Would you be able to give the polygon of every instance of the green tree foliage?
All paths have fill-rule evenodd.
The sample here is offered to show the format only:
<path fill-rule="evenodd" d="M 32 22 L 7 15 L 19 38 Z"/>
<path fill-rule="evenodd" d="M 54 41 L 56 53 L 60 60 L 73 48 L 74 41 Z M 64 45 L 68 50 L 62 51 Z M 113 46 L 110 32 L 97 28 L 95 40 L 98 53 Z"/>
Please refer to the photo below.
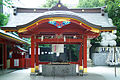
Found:
<path fill-rule="evenodd" d="M 78 8 L 87 8 L 100 7 L 104 6 L 106 3 L 107 7 L 106 11 L 108 12 L 108 16 L 113 20 L 113 23 L 116 27 L 117 25 L 117 34 L 116 35 L 118 36 L 116 42 L 117 40 L 117 45 L 120 45 L 120 0 L 79 0 Z M 95 42 L 99 42 L 101 39 L 99 36 L 98 38 L 94 39 L 91 40 L 91 43 L 94 44 Z"/>
<path fill-rule="evenodd" d="M 79 0 L 79 2 L 77 8 L 92 8 L 105 6 L 105 1 L 107 0 Z M 98 45 L 99 41 L 100 43 L 101 37 L 100 35 L 98 38 L 95 38 L 91 40 L 91 44 L 96 45 Z"/>
<path fill-rule="evenodd" d="M 2 13 L 0 13 L 0 26 L 3 26 L 7 24 L 8 23 L 8 19 L 9 15 L 7 16 Z"/>
<path fill-rule="evenodd" d="M 66 44 L 65 46 L 67 50 L 70 50 L 68 51 L 70 55 L 71 54 L 72 54 L 78 58 L 79 56 L 79 51 L 80 45 L 74 44 Z M 73 58 L 72 55 L 71 57 Z M 75 57 L 74 56 L 74 58 L 75 58 Z"/>
<path fill-rule="evenodd" d="M 7 16 L 2 13 L 0 13 L 0 26 L 3 26 L 7 24 L 8 22 L 9 15 L 7 15 Z M 11 0 L 0 0 L 0 5 L 4 5 L 8 7 L 11 7 L 12 3 Z M 1 8 L 1 7 L 0 6 L 0 8 Z"/>
<path fill-rule="evenodd" d="M 50 8 L 54 6 L 58 3 L 58 0 L 46 0 L 46 4 L 42 6 L 45 8 Z"/>
<path fill-rule="evenodd" d="M 91 44 L 97 47 L 99 47 L 101 45 L 99 44 L 102 38 L 103 37 L 99 36 L 96 38 L 91 39 Z"/>
<path fill-rule="evenodd" d="M 77 7 L 80 8 L 87 8 L 100 7 L 105 5 L 105 0 L 79 0 L 79 3 Z"/>
<path fill-rule="evenodd" d="M 0 5 L 4 5 L 8 7 L 11 7 L 12 3 L 12 1 L 10 0 L 0 0 Z"/>
<path fill-rule="evenodd" d="M 117 38 L 116 42 L 117 40 L 117 45 L 120 45 L 120 0 L 108 0 L 107 3 L 107 9 L 108 15 L 113 21 L 113 23 L 116 27 L 117 25 L 117 31 L 116 36 L 117 34 Z"/>

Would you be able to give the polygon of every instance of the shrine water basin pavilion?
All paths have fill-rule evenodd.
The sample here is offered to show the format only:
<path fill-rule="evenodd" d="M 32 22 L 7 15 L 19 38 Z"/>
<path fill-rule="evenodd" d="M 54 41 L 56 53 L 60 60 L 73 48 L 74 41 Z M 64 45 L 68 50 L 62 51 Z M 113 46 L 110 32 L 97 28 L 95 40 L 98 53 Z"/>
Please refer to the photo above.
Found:
<path fill-rule="evenodd" d="M 79 70 L 83 70 L 84 73 L 88 72 L 87 71 L 87 39 L 95 38 L 98 37 L 101 32 L 107 31 L 111 32 L 115 30 L 116 30 L 116 25 L 115 27 L 112 23 L 112 21 L 109 17 L 108 19 L 108 14 L 104 12 L 104 8 L 106 7 L 98 8 L 79 9 L 69 9 L 61 3 L 60 2 L 53 6 L 54 7 L 47 9 L 49 8 L 44 9 L 40 8 L 27 8 L 13 7 L 13 14 L 10 15 L 10 17 L 9 21 L 7 25 L 2 27 L 1 29 L 7 32 L 14 32 L 14 31 L 18 33 L 20 37 L 31 38 L 31 73 L 34 73 L 36 69 L 37 71 L 39 68 L 39 64 L 50 64 L 50 62 L 40 62 L 38 59 L 38 45 L 41 44 L 79 44 L 81 45 L 79 54 L 79 58 L 78 62 L 69 62 L 69 64 L 79 64 Z M 76 36 L 76 38 L 71 38 L 74 36 Z M 36 50 L 35 52 L 35 48 L 36 46 Z M 33 55 L 37 54 L 36 55 L 36 56 Z"/>

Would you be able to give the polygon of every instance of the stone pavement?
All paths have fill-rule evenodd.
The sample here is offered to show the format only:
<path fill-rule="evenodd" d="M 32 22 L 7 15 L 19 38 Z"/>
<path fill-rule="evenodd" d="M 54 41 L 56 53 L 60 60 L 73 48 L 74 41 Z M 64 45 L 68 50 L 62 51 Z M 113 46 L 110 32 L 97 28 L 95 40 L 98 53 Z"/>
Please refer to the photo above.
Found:
<path fill-rule="evenodd" d="M 14 71 L 16 71 L 16 69 L 9 69 L 5 70 L 0 70 L 0 75 L 1 75 L 13 72 Z"/>
<path fill-rule="evenodd" d="M 114 76 L 114 67 L 97 66 L 95 67 L 88 67 L 88 74 L 83 76 L 30 76 L 30 69 L 24 69 L 15 71 L 7 74 L 1 75 L 0 76 L 0 80 L 120 80 L 120 67 L 118 68 L 117 69 L 117 77 Z"/>

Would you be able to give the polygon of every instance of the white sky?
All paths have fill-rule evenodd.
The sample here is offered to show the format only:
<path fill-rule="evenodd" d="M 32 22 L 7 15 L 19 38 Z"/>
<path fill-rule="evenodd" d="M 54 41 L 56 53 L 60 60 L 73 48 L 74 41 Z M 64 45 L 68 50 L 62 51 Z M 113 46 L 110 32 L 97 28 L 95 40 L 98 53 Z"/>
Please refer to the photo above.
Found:
<path fill-rule="evenodd" d="M 37 7 L 42 5 L 46 3 L 46 0 L 17 0 L 22 2 L 20 3 L 26 7 Z M 61 0 L 62 3 L 70 6 L 70 5 L 75 6 L 73 5 L 77 5 L 79 0 Z M 15 0 L 13 0 L 13 1 L 14 1 Z"/>

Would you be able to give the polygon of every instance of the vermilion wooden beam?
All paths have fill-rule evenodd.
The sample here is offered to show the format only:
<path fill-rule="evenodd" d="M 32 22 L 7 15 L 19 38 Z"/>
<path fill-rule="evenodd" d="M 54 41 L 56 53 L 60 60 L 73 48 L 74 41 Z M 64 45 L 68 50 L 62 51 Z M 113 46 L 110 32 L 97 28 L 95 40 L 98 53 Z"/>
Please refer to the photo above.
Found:
<path fill-rule="evenodd" d="M 28 30 L 32 29 L 39 25 L 43 23 L 49 22 L 49 19 L 44 19 L 46 20 L 42 20 L 33 24 L 29 27 L 25 30 Z M 78 21 L 71 19 L 70 21 L 73 23 L 77 24 L 81 26 L 85 29 L 91 30 L 91 28 L 84 24 Z"/>
<path fill-rule="evenodd" d="M 42 43 L 46 44 L 45 43 L 49 44 L 53 44 L 53 43 L 57 44 L 61 43 L 59 44 L 63 43 L 61 44 L 69 43 L 67 44 L 72 43 L 80 43 L 84 40 L 80 39 L 66 39 L 66 41 L 63 40 L 65 39 L 60 39 L 54 38 L 56 39 L 43 39 L 43 41 L 40 40 L 42 39 L 35 39 L 35 42 L 43 44 Z"/>
<path fill-rule="evenodd" d="M 84 35 L 83 44 L 83 67 L 86 68 L 87 68 L 87 35 Z"/>
<path fill-rule="evenodd" d="M 50 64 L 52 62 L 39 62 L 39 64 Z M 78 62 L 67 62 L 70 64 L 78 64 Z"/>
<path fill-rule="evenodd" d="M 46 20 L 42 20 L 37 22 L 33 24 L 29 27 L 25 30 L 29 30 L 36 27 L 37 26 L 41 24 L 49 21 L 49 19 L 44 19 Z"/>
<path fill-rule="evenodd" d="M 38 55 L 38 43 L 36 43 L 36 66 L 40 65 L 39 64 L 39 63 L 38 60 L 39 62 Z"/>
<path fill-rule="evenodd" d="M 32 34 L 36 34 L 37 36 L 41 36 L 41 35 L 54 35 L 58 33 L 58 34 L 65 34 L 66 33 L 69 32 L 69 33 L 72 33 L 73 32 L 73 34 L 72 35 L 78 35 L 78 34 L 81 35 L 84 34 L 82 31 L 77 31 L 76 29 L 73 29 L 73 30 L 62 30 L 62 31 L 59 30 L 58 32 L 57 30 L 54 29 L 50 29 L 50 30 L 49 29 L 41 29 L 41 30 L 39 30 L 38 32 L 35 33 L 34 32 L 28 31 L 26 34 L 19 34 L 20 36 L 22 36 L 22 37 L 30 37 Z M 94 33 L 92 32 L 90 33 L 90 32 L 89 33 L 85 33 L 85 35 L 87 35 L 88 36 L 88 38 L 90 37 L 90 38 L 95 38 L 99 36 L 99 33 Z M 74 32 L 76 32 L 76 34 L 74 34 Z M 53 33 L 51 34 L 51 32 Z M 41 31 L 39 32 L 39 31 Z M 41 33 L 40 33 L 41 32 Z M 69 34 L 70 35 L 70 34 Z"/>
<path fill-rule="evenodd" d="M 39 64 L 49 64 L 51 62 L 39 62 Z"/>
<path fill-rule="evenodd" d="M 11 39 L 2 37 L 1 39 L 0 37 L 0 43 L 4 43 L 3 44 L 7 42 L 7 44 L 10 44 L 8 45 L 13 44 L 24 44 Z"/>
<path fill-rule="evenodd" d="M 90 34 L 86 33 L 87 36 L 96 36 L 97 37 L 101 34 L 97 33 L 91 33 L 93 34 L 88 33 Z"/>
<path fill-rule="evenodd" d="M 84 24 L 78 21 L 71 19 L 70 21 L 79 25 L 86 29 L 91 30 L 91 28 Z"/>
<path fill-rule="evenodd" d="M 4 63 L 3 68 L 6 69 L 7 69 L 7 44 L 3 44 L 3 65 Z"/>
<path fill-rule="evenodd" d="M 81 38 L 82 34 L 76 33 L 72 33 L 72 31 L 69 35 L 69 33 L 64 33 L 61 35 L 66 36 L 75 36 Z M 39 33 L 41 34 L 36 34 L 37 37 L 46 36 L 55 36 L 55 32 L 54 34 L 48 33 Z M 30 37 L 32 35 L 30 34 L 22 34 L 22 37 Z M 21 34 L 20 33 L 20 35 L 21 35 Z"/>
<path fill-rule="evenodd" d="M 43 42 L 39 43 L 38 41 L 39 44 L 80 44 L 78 43 L 69 43 L 71 42 L 67 43 L 59 42 L 60 43 L 56 42 L 50 42 L 52 43 L 46 42 L 45 43 Z"/>
<path fill-rule="evenodd" d="M 35 59 L 34 56 L 34 50 L 35 52 L 34 48 L 35 48 L 34 36 L 33 34 L 31 37 L 31 68 L 34 68 Z"/>
<path fill-rule="evenodd" d="M 74 64 L 79 64 L 79 62 L 69 62 L 67 63 Z"/>
<path fill-rule="evenodd" d="M 81 68 L 82 64 L 82 55 L 83 49 L 82 42 L 80 46 L 79 57 L 79 65 Z"/>
<path fill-rule="evenodd" d="M 37 29 L 33 31 L 32 32 L 32 33 L 37 34 L 39 34 L 41 32 L 51 33 L 51 32 L 56 34 L 56 33 L 60 34 L 64 34 L 66 32 L 78 32 L 79 34 L 83 34 L 83 31 L 78 29 Z M 28 33 L 31 34 L 31 31 Z"/>
<path fill-rule="evenodd" d="M 0 43 L 6 43 L 4 41 L 0 41 Z"/>

